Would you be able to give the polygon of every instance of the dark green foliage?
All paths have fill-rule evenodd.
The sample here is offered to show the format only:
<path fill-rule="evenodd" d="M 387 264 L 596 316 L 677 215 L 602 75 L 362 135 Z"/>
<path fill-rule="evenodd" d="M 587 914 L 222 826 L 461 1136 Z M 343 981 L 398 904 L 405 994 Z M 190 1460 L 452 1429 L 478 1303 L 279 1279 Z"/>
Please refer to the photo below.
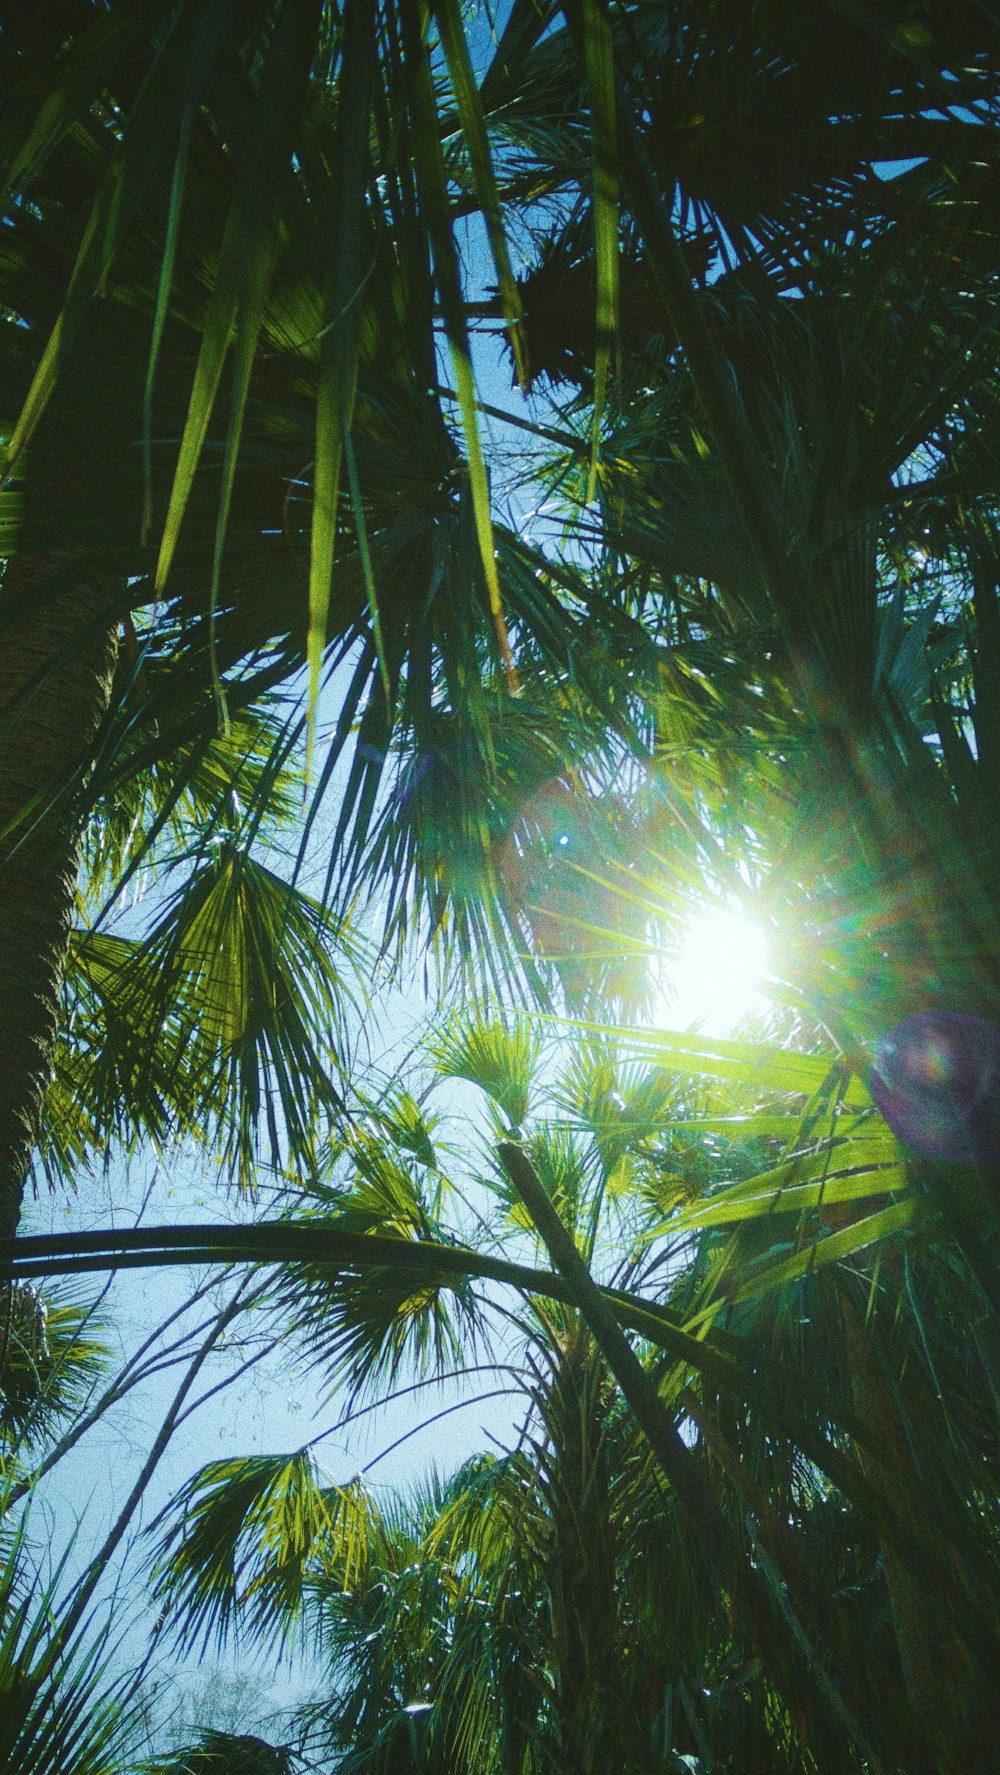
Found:
<path fill-rule="evenodd" d="M 197 1746 L 173 1754 L 170 1758 L 148 1766 L 152 1775 L 155 1768 L 156 1775 L 291 1775 L 294 1764 L 290 1752 L 273 1747 L 258 1737 L 206 1730 L 201 1735 Z"/>
<path fill-rule="evenodd" d="M 990 6 L 512 0 L 489 33 L 448 0 L 109 2 L 44 8 L 0 36 L 0 354 L 4 367 L 1 620 L 10 655 L 86 593 L 120 658 L 91 742 L 70 734 L 59 788 L 16 783 L 0 814 L 4 842 L 66 815 L 92 898 L 169 863 L 169 892 L 146 929 L 85 928 L 53 945 L 47 989 L 67 981 L 51 1089 L 24 1111 L 57 1178 L 116 1148 L 197 1138 L 249 1187 L 262 1159 L 287 1182 L 282 1214 L 239 1254 L 283 1256 L 269 1310 L 350 1400 L 462 1366 L 514 1319 L 529 1426 L 522 1446 L 397 1509 L 323 1482 L 308 1451 L 218 1461 L 188 1483 L 162 1531 L 161 1593 L 188 1636 L 285 1633 L 314 1609 L 338 1698 L 315 1712 L 317 1745 L 358 1773 L 768 1769 L 787 1775 L 985 1775 L 997 1644 L 997 1156 L 986 1142 L 947 1152 L 876 1113 L 870 1070 L 894 1025 L 917 1016 L 1000 1018 L 1000 676 L 996 218 L 1000 29 Z M 488 1095 L 489 1145 L 475 1163 L 475 1208 L 422 1098 L 353 1090 L 344 1030 L 355 905 L 374 907 L 387 955 L 417 938 L 506 1009 L 444 1026 L 435 1062 Z M 750 904 L 771 935 L 781 1019 L 758 1040 L 636 1031 L 652 958 L 699 896 Z M 64 1251 L 23 1247 L 0 1305 L 4 1436 L 23 1447 L 78 1401 L 91 1361 L 84 1320 L 28 1291 Z M 532 442 L 519 505 L 503 509 L 483 451 L 469 331 L 501 322 L 533 404 L 512 416 Z M 512 1008 L 529 997 L 577 1015 L 581 1050 L 554 1086 Z M 260 847 L 296 816 L 305 768 L 309 805 L 297 863 L 313 865 L 329 796 L 317 898 L 294 888 Z M 0 727 L 55 726 L 59 645 L 14 688 Z M 254 1744 L 214 1734 L 173 1770 L 249 1770 Z M 159 1228 L 129 1259 L 223 1254 Z M 469 274 L 479 226 L 493 269 Z M 530 1270 L 540 1230 L 554 1269 Z"/>

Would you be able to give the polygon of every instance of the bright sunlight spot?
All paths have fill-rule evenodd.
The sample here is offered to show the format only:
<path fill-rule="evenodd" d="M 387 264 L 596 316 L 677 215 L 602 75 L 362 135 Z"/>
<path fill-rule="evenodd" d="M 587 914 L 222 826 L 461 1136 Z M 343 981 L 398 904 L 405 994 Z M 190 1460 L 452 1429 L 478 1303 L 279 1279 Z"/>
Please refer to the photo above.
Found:
<path fill-rule="evenodd" d="M 684 1029 L 694 1024 L 707 1034 L 726 1035 L 750 1013 L 763 1009 L 766 1002 L 760 991 L 770 967 L 766 933 L 752 918 L 736 910 L 715 909 L 693 916 L 687 924 L 676 956 L 664 960 L 661 991 L 655 1010 L 655 1020 L 664 1027 Z"/>

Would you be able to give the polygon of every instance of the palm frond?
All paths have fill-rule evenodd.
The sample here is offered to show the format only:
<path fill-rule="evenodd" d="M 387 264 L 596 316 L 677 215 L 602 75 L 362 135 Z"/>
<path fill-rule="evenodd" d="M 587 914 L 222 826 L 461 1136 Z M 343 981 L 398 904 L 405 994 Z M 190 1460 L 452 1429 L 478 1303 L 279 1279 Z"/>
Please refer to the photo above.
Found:
<path fill-rule="evenodd" d="M 293 1775 L 295 1760 L 291 1751 L 284 1747 L 275 1746 L 256 1736 L 204 1729 L 195 1744 L 141 1765 L 141 1775 Z"/>
<path fill-rule="evenodd" d="M 92 1302 L 81 1300 L 73 1288 L 48 1288 L 43 1292 L 31 1284 L 7 1284 L 0 1294 L 0 1442 L 23 1456 L 50 1438 L 54 1428 L 81 1412 L 110 1357 L 107 1316 Z"/>
<path fill-rule="evenodd" d="M 248 1646 L 266 1644 L 279 1655 L 291 1635 L 303 1632 L 303 1612 L 308 1586 L 317 1572 L 335 1573 L 345 1588 L 356 1581 L 365 1564 L 370 1503 L 362 1488 L 331 1488 L 323 1483 L 310 1453 L 302 1449 L 291 1454 L 234 1458 L 209 1464 L 195 1474 L 151 1526 L 150 1533 L 160 1532 L 153 1556 L 153 1588 L 185 1646 L 224 1644 L 232 1637 Z"/>
<path fill-rule="evenodd" d="M 66 1168 L 115 1139 L 126 1145 L 143 1136 L 161 1144 L 169 1129 L 182 1129 L 218 1152 L 245 1189 L 266 1139 L 272 1166 L 316 1164 L 325 1125 L 342 1106 L 337 1080 L 344 1063 L 346 1019 L 361 946 L 349 927 L 248 852 L 237 831 L 230 838 L 217 833 L 142 939 L 95 932 L 78 936 L 71 949 L 70 1006 L 48 1105 L 45 1150 Z"/>
<path fill-rule="evenodd" d="M 505 1116 L 511 1128 L 518 1129 L 528 1119 L 530 1086 L 538 1057 L 538 1039 L 530 1024 L 518 1019 L 506 1026 L 492 1018 L 457 1018 L 435 1035 L 428 1052 L 441 1078 L 461 1078 L 479 1086 Z"/>

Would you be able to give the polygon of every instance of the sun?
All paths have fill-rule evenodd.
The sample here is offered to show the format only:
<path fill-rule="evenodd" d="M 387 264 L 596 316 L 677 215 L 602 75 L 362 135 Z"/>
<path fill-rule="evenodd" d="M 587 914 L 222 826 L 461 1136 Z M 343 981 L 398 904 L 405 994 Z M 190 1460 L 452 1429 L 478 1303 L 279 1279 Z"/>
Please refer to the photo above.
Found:
<path fill-rule="evenodd" d="M 683 930 L 675 956 L 664 958 L 661 987 L 655 1013 L 658 1024 L 680 1030 L 694 1025 L 705 1034 L 726 1035 L 749 1014 L 764 1009 L 765 1001 L 761 990 L 771 968 L 767 934 L 748 914 L 732 909 L 718 908 L 693 915 Z"/>

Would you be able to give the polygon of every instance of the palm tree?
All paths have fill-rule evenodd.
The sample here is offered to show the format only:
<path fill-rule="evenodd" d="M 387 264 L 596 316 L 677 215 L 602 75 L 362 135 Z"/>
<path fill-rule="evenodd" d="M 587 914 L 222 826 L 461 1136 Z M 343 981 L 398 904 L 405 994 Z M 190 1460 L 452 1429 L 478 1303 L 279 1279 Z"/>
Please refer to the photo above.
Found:
<path fill-rule="evenodd" d="M 323 644 L 347 681 L 320 784 L 356 734 L 328 885 L 389 884 L 388 935 L 433 925 L 445 949 L 488 944 L 501 980 L 512 930 L 535 957 L 557 951 L 568 990 L 586 994 L 597 914 L 571 891 L 591 870 L 606 891 L 640 855 L 640 886 L 607 947 L 641 949 L 660 855 L 683 817 L 709 854 L 755 825 L 785 846 L 770 892 L 805 928 L 786 971 L 846 1058 L 764 1059 L 764 1072 L 806 1081 L 784 1127 L 789 1156 L 719 1198 L 665 1212 L 673 1239 L 704 1244 L 682 1313 L 642 1289 L 599 1291 L 546 1197 L 544 1167 L 507 1102 L 502 1158 L 513 1201 L 545 1235 L 548 1273 L 462 1241 L 393 1172 L 361 1153 L 362 1199 L 320 1198 L 316 1215 L 239 1235 L 241 1255 L 297 1258 L 301 1325 L 359 1381 L 459 1345 L 478 1321 L 474 1277 L 532 1289 L 576 1308 L 705 1548 L 739 1549 L 734 1571 L 710 1571 L 765 1652 L 768 1695 L 803 1661 L 811 1674 L 802 1728 L 827 1760 L 975 1762 L 959 1691 L 977 1697 L 995 1627 L 993 1549 L 982 1525 L 994 1488 L 989 1334 L 997 1303 L 990 1119 L 950 1170 L 934 1146 L 907 1168 L 861 1089 L 869 1041 L 912 1010 L 993 1017 L 996 1007 L 993 679 L 996 673 L 995 294 L 990 238 L 996 51 L 993 23 L 891 7 L 854 24 L 823 7 L 807 30 L 791 7 L 652 9 L 515 5 L 477 94 L 454 8 L 435 6 L 436 52 L 420 7 L 255 5 L 228 35 L 226 8 L 193 2 L 149 33 L 145 10 L 124 0 L 105 13 L 5 32 L 10 210 L 2 241 L 12 413 L 3 615 L 7 631 L 3 929 L 27 970 L 2 969 L 7 1147 L 0 1173 L 12 1228 L 52 1052 L 80 838 L 90 808 L 161 771 L 168 812 L 227 729 L 254 718 L 267 691 L 307 667 L 313 766 Z M 492 228 L 502 316 L 521 333 L 500 208 L 546 235 L 537 275 L 522 286 L 529 347 L 549 289 L 590 284 L 596 327 L 537 361 L 581 381 L 552 428 L 588 574 L 489 524 L 453 227 L 457 211 L 479 209 Z M 204 929 L 220 930 L 252 872 L 225 841 L 156 937 L 182 1023 L 206 990 Z M 91 941 L 80 996 L 125 1033 L 93 1126 L 130 1095 L 165 999 L 158 979 Z M 192 1086 L 174 1033 L 136 1128 L 171 1125 L 227 1089 L 237 1050 L 209 990 Z M 847 1647 L 864 1560 L 879 1565 L 877 1645 L 898 1676 L 883 1707 Z M 141 1235 L 128 1257 L 219 1256 L 234 1243 L 205 1228 Z M 796 1417 L 752 1352 L 778 1349 L 806 1300 L 827 1338 L 790 1335 Z M 839 1588 L 831 1620 L 785 1528 L 790 1517 L 810 1549 L 832 1533 Z M 605 837 L 574 874 L 554 852 L 552 808 Z M 438 316 L 452 348 L 464 451 L 442 405 L 433 334 Z M 749 1057 L 675 1043 L 655 1050 L 677 1068 L 750 1067 Z M 617 787 L 595 811 L 594 785 L 637 756 L 650 814 Z M 243 1023 L 245 1077 L 260 1069 L 267 1007 Z M 927 1600 L 943 1599 L 959 1667 L 926 1631 Z M 66 1258 L 53 1240 L 16 1257 L 23 1280 Z M 293 1022 L 288 1040 L 307 1074 L 321 1045 Z M 322 915 L 299 908 L 299 949 L 316 950 Z M 741 806 L 760 759 L 778 793 Z M 225 361 L 235 366 L 227 418 L 214 420 Z M 883 1053 L 882 1102 L 892 1114 L 899 1081 Z M 39 109 L 34 81 L 55 66 L 52 102 Z M 233 1149 L 245 1166 L 254 1141 L 240 1116 Z M 835 1523 L 846 1506 L 858 1538 L 847 1551 Z M 714 1472 L 700 1510 L 692 1459 Z M 878 167 L 895 156 L 919 162 L 892 181 Z M 945 1278 L 958 1276 L 964 1309 L 951 1316 Z M 934 1064 L 956 1060 L 939 1019 Z M 115 1262 L 112 1239 L 74 1260 Z"/>
<path fill-rule="evenodd" d="M 622 1513 L 609 1509 L 611 1484 L 628 1489 L 607 1417 L 606 1376 L 571 1313 L 554 1326 L 543 1311 L 534 1322 L 535 1372 L 524 1371 L 531 1423 L 524 1448 L 504 1457 L 482 1456 L 446 1483 L 434 1480 L 412 1499 L 399 1499 L 380 1509 L 374 1503 L 363 1562 L 351 1570 L 318 1571 L 310 1600 L 329 1667 L 331 1694 L 304 1711 L 301 1730 L 311 1755 L 326 1750 L 349 1770 L 425 1769 L 530 1770 L 608 1767 L 608 1754 L 623 1771 L 664 1766 L 651 1758 L 654 1733 L 636 1691 L 637 1666 L 655 1695 L 651 1661 L 619 1623 L 623 1581 L 613 1562 L 625 1539 Z M 660 1551 L 667 1519 L 659 1499 Z"/>
<path fill-rule="evenodd" d="M 12 1229 L 51 1059 L 83 818 L 99 786 L 114 787 L 123 733 L 135 770 L 225 726 L 269 685 L 309 662 L 314 710 L 327 631 L 344 659 L 361 642 L 330 766 L 357 714 L 367 711 L 343 820 L 363 847 L 399 699 L 427 724 L 423 682 L 441 645 L 453 671 L 473 668 L 483 632 L 508 654 L 479 466 L 468 477 L 435 394 L 431 272 L 405 237 L 419 216 L 410 182 L 411 130 L 420 122 L 422 209 L 443 189 L 432 92 L 414 8 L 404 18 L 418 91 L 411 94 L 395 57 L 395 14 L 370 33 L 364 5 L 339 20 L 296 1 L 243 11 L 236 36 L 205 6 L 149 35 L 142 9 L 122 8 L 112 20 L 55 20 L 4 37 L 9 99 L 6 360 L 21 419 L 7 431 L 13 491 L 5 511 L 5 673 L 5 929 L 28 974 L 5 967 L 5 1024 L 23 1045 L 6 1066 L 4 1197 Z M 235 320 L 239 385 L 214 467 L 202 447 Z M 340 463 L 345 450 L 353 514 L 342 587 L 329 607 Z M 534 561 L 510 539 L 514 575 L 539 622 L 552 602 L 534 580 Z M 380 176 L 394 184 L 387 212 L 370 204 L 369 136 L 383 141 Z M 435 240 L 445 295 L 456 277 L 448 227 Z M 466 122 L 480 146 L 477 179 L 492 190 L 474 93 Z M 55 63 L 58 96 L 38 109 L 36 76 Z M 158 274 L 147 217 L 166 218 L 167 246 Z M 337 117 L 333 68 L 343 62 L 351 103 Z M 246 380 L 259 338 L 265 379 L 251 391 Z M 179 472 L 161 439 L 183 434 Z M 455 81 L 462 81 L 464 39 L 451 46 Z M 465 320 L 451 315 L 461 373 Z M 231 482 L 236 457 L 259 468 Z M 124 622 L 127 645 L 115 671 L 116 638 Z M 357 141 L 357 165 L 332 168 Z M 152 547 L 154 513 L 163 535 L 158 560 Z M 73 215 L 92 208 L 81 240 Z"/>
<path fill-rule="evenodd" d="M 553 470 L 582 543 L 602 550 L 603 573 L 637 589 L 643 619 L 671 648 L 648 698 L 647 770 L 664 788 L 638 853 L 652 858 L 642 885 L 652 901 L 662 873 L 656 837 L 676 823 L 677 757 L 698 747 L 673 688 L 696 674 L 730 702 L 733 656 L 745 661 L 779 717 L 771 732 L 720 725 L 711 754 L 740 857 L 740 826 L 757 825 L 756 888 L 764 913 L 789 926 L 785 978 L 846 1051 L 885 1038 L 901 1018 L 907 1058 L 919 1071 L 923 1027 L 906 1023 L 907 1013 L 946 1012 L 925 1027 L 957 1083 L 959 1018 L 996 1018 L 995 867 L 981 821 L 993 781 L 966 735 L 983 726 L 988 760 L 995 512 L 977 433 L 991 437 L 997 292 L 987 244 L 993 189 L 978 152 L 996 128 L 996 45 L 989 26 L 976 48 L 946 23 L 840 26 L 836 75 L 825 75 L 823 23 L 804 33 L 788 8 L 769 8 L 729 36 L 693 21 L 685 36 L 648 19 L 610 39 L 605 101 L 616 108 L 624 270 L 619 380 L 589 476 L 578 436 L 566 435 Z M 522 288 L 528 327 L 582 275 L 601 285 L 600 202 L 578 207 Z M 971 1227 L 995 1224 L 995 1184 L 931 1167 L 925 1178 L 994 1298 L 996 1247 L 985 1253 Z M 581 418 L 601 403 L 584 342 L 570 339 L 552 370 L 577 382 Z M 990 1166 L 997 1152 L 990 1116 L 947 1154 Z M 766 773 L 784 775 L 785 805 L 747 787 L 747 747 Z M 934 83 L 961 62 L 970 105 L 953 114 Z M 752 177 L 741 176 L 737 144 L 752 119 L 760 137 Z M 884 167 L 907 136 L 919 161 L 897 182 Z M 956 505 L 957 466 L 971 449 L 980 470 Z M 706 850 L 721 831 L 717 794 L 704 821 Z M 896 1125 L 922 1145 L 912 1112 Z"/>

